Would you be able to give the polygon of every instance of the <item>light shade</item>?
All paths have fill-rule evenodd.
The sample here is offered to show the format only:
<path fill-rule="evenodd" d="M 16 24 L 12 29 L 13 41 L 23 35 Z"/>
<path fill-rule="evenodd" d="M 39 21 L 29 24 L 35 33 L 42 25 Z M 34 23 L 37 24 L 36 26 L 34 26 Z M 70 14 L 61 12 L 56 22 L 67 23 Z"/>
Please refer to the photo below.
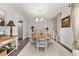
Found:
<path fill-rule="evenodd" d="M 37 22 L 41 22 L 45 19 L 41 18 L 36 18 L 35 21 Z"/>
<path fill-rule="evenodd" d="M 39 21 L 40 22 L 44 20 L 42 17 Z"/>
<path fill-rule="evenodd" d="M 39 20 L 37 17 L 35 21 L 38 22 Z"/>
<path fill-rule="evenodd" d="M 0 24 L 0 26 L 5 26 L 5 21 L 1 21 Z"/>
<path fill-rule="evenodd" d="M 12 21 L 8 21 L 10 22 L 6 25 L 9 26 L 15 26 L 14 22 Z"/>

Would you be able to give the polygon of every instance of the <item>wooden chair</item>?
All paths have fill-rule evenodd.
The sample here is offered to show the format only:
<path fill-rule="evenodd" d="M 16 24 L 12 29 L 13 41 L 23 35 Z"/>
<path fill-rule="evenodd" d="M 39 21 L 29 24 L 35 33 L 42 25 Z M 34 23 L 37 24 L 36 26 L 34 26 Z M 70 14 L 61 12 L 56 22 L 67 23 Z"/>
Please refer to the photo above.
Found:
<path fill-rule="evenodd" d="M 40 32 L 42 33 L 38 34 L 37 43 L 37 53 L 41 52 L 39 51 L 44 51 L 46 54 L 47 42 L 47 33 L 45 32 Z"/>

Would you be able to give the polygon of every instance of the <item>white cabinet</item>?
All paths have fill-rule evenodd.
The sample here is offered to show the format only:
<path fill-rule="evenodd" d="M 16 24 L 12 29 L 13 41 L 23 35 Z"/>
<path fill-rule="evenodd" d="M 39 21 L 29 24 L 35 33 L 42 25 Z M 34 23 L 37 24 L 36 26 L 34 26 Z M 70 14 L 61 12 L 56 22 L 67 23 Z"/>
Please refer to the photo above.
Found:
<path fill-rule="evenodd" d="M 3 42 L 0 41 L 0 48 L 1 47 L 11 42 L 12 44 L 13 42 L 15 46 L 12 50 L 12 51 L 7 54 L 8 55 L 12 53 L 15 49 L 18 49 L 18 37 L 16 36 L 8 39 L 6 37 L 5 41 L 1 41 Z M 7 39 L 7 40 L 6 41 L 6 39 Z"/>

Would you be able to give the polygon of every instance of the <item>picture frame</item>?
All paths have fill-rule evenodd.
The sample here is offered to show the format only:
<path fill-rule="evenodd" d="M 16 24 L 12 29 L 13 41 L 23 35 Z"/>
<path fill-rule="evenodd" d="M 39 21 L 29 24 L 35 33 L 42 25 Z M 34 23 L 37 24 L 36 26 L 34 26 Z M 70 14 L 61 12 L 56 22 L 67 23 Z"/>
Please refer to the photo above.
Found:
<path fill-rule="evenodd" d="M 64 27 L 62 28 L 66 27 L 70 27 L 70 22 L 71 24 L 70 20 L 70 16 L 71 15 L 67 16 L 61 19 L 61 27 Z"/>

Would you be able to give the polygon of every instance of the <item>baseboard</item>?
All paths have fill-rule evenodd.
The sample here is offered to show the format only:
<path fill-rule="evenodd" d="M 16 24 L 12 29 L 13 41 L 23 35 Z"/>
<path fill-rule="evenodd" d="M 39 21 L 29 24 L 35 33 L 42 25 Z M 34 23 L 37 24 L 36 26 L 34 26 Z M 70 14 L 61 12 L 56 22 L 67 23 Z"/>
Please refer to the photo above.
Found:
<path fill-rule="evenodd" d="M 61 43 L 58 44 L 60 44 L 64 47 L 70 52 L 72 53 L 72 49 L 71 49 L 65 45 Z"/>
<path fill-rule="evenodd" d="M 29 37 L 27 37 L 23 40 L 27 39 L 29 43 Z"/>
<path fill-rule="evenodd" d="M 22 38 L 17 38 L 20 40 L 22 40 Z"/>
<path fill-rule="evenodd" d="M 71 49 L 62 43 L 61 42 L 57 42 L 55 38 L 54 40 L 65 48 L 70 52 L 72 53 L 72 49 Z"/>
<path fill-rule="evenodd" d="M 29 37 L 24 38 L 27 39 L 29 39 Z"/>

